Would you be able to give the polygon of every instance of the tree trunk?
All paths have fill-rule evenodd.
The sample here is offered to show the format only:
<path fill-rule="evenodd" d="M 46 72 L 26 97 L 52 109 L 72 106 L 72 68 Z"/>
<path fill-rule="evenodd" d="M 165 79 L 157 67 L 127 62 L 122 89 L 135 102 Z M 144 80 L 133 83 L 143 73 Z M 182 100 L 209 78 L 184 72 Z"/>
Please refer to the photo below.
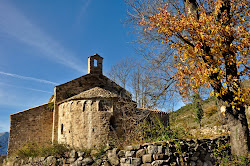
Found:
<path fill-rule="evenodd" d="M 228 125 L 229 125 L 230 131 L 230 137 L 231 151 L 232 155 L 241 156 L 245 156 L 250 155 L 250 139 L 249 130 L 248 126 L 245 112 L 245 108 L 244 106 L 240 107 L 240 110 L 236 110 L 232 109 L 232 105 L 226 104 L 227 103 L 220 100 L 218 100 L 218 105 L 220 108 L 221 112 L 225 118 Z"/>

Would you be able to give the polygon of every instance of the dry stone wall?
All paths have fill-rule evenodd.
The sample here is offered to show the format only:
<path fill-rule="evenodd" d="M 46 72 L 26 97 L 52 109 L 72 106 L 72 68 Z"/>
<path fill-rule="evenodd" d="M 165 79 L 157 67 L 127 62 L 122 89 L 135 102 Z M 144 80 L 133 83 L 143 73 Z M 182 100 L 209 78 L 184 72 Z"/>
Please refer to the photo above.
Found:
<path fill-rule="evenodd" d="M 229 137 L 221 137 L 217 138 L 198 140 L 177 140 L 169 142 L 164 141 L 152 143 L 148 143 L 141 145 L 134 145 L 128 146 L 123 150 L 117 149 L 119 148 L 109 146 L 103 150 L 104 153 L 99 153 L 95 150 L 92 150 L 91 155 L 86 156 L 85 152 L 78 151 L 72 150 L 66 158 L 66 156 L 58 157 L 51 156 L 39 158 L 35 158 L 23 159 L 16 158 L 13 160 L 9 159 L 9 161 L 3 165 L 6 166 L 11 166 L 11 164 L 15 163 L 15 166 L 28 165 L 37 165 L 35 166 L 44 165 L 52 165 L 57 166 L 61 165 L 68 166 L 87 166 L 85 165 L 100 166 L 102 165 L 107 166 L 162 166 L 179 166 L 183 165 L 192 166 L 209 166 L 216 165 L 218 158 L 214 154 L 214 149 L 218 149 L 222 145 L 224 145 L 229 142 Z"/>
<path fill-rule="evenodd" d="M 52 120 L 53 112 L 54 111 L 46 109 L 48 104 L 45 104 L 40 106 L 32 108 L 31 109 L 16 113 L 11 115 L 10 120 L 11 118 L 11 122 L 10 135 L 9 140 L 8 155 L 11 155 L 14 151 L 18 149 L 26 143 L 36 143 L 40 144 L 51 141 L 52 137 L 51 138 L 52 130 Z"/>

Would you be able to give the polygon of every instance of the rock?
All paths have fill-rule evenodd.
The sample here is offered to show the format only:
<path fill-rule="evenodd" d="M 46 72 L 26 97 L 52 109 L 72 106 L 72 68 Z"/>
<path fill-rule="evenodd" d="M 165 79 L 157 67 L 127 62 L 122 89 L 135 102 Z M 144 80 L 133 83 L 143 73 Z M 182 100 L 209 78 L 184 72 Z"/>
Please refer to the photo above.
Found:
<path fill-rule="evenodd" d="M 125 163 L 130 164 L 130 159 L 126 158 L 121 158 L 120 161 L 120 163 Z"/>
<path fill-rule="evenodd" d="M 165 160 L 156 160 L 152 162 L 151 165 L 154 166 L 159 166 L 163 165 L 164 161 Z"/>
<path fill-rule="evenodd" d="M 88 165 L 93 163 L 94 162 L 93 159 L 88 157 L 89 158 L 84 158 L 82 161 L 83 164 Z"/>
<path fill-rule="evenodd" d="M 81 157 L 80 157 L 76 160 L 81 161 L 85 158 Z"/>
<path fill-rule="evenodd" d="M 98 159 L 91 165 L 94 166 L 101 166 L 102 162 L 102 159 Z"/>
<path fill-rule="evenodd" d="M 191 166 L 196 166 L 196 164 L 193 160 L 191 163 Z"/>
<path fill-rule="evenodd" d="M 77 152 L 78 157 L 84 157 L 85 152 L 79 152 L 81 151 Z"/>
<path fill-rule="evenodd" d="M 154 145 L 149 145 L 147 148 L 147 152 L 150 154 L 157 154 L 158 152 L 158 146 Z"/>
<path fill-rule="evenodd" d="M 164 147 L 165 155 L 170 156 L 171 155 L 170 151 L 168 147 L 166 147 L 165 149 Z"/>
<path fill-rule="evenodd" d="M 126 151 L 125 156 L 126 157 L 135 157 L 135 151 Z"/>
<path fill-rule="evenodd" d="M 198 160 L 198 157 L 191 157 L 190 159 L 194 161 Z"/>
<path fill-rule="evenodd" d="M 161 146 L 166 146 L 168 144 L 164 141 L 158 141 L 153 143 L 155 144 L 153 145 L 159 145 L 157 146 L 163 145 Z"/>
<path fill-rule="evenodd" d="M 101 166 L 111 166 L 111 165 L 106 159 L 104 162 L 103 160 L 103 165 Z"/>
<path fill-rule="evenodd" d="M 146 154 L 142 156 L 142 162 L 145 163 L 151 163 L 153 159 L 152 156 L 152 154 Z"/>
<path fill-rule="evenodd" d="M 205 161 L 203 165 L 204 166 L 212 166 L 213 165 L 211 161 Z"/>
<path fill-rule="evenodd" d="M 192 157 L 199 157 L 200 153 L 201 152 L 195 152 Z"/>
<path fill-rule="evenodd" d="M 127 151 L 121 150 L 120 150 L 117 155 L 118 155 L 119 158 L 125 157 L 125 152 Z"/>
<path fill-rule="evenodd" d="M 109 162 L 113 165 L 119 165 L 119 159 L 117 155 L 117 148 L 115 148 L 111 150 L 108 150 L 108 158 Z"/>
<path fill-rule="evenodd" d="M 66 163 L 70 164 L 75 162 L 77 160 L 74 158 L 68 158 L 66 161 Z"/>
<path fill-rule="evenodd" d="M 125 146 L 124 150 L 129 151 L 135 150 L 133 148 L 133 147 L 134 146 Z"/>
<path fill-rule="evenodd" d="M 146 154 L 146 150 L 145 149 L 141 149 L 137 151 L 136 154 L 136 158 L 140 158 L 141 157 L 145 154 Z"/>
<path fill-rule="evenodd" d="M 211 153 L 207 153 L 204 159 L 205 161 L 209 161 L 207 160 L 212 161 L 213 161 L 213 158 L 211 156 L 213 155 Z"/>
<path fill-rule="evenodd" d="M 203 166 L 203 162 L 201 160 L 197 160 L 196 164 L 198 165 L 196 166 Z"/>
<path fill-rule="evenodd" d="M 139 150 L 141 147 L 141 145 L 137 144 L 139 145 L 132 145 L 134 151 L 135 150 Z"/>
<path fill-rule="evenodd" d="M 79 161 L 77 160 L 72 164 L 69 165 L 72 166 L 80 166 L 84 165 L 83 161 Z"/>
<path fill-rule="evenodd" d="M 96 154 L 100 153 L 96 150 L 95 149 L 91 150 L 90 156 L 91 155 L 92 156 L 96 156 Z"/>
<path fill-rule="evenodd" d="M 78 156 L 77 157 L 77 152 L 74 150 L 73 149 L 70 153 L 70 157 L 73 158 L 77 158 Z"/>
<path fill-rule="evenodd" d="M 46 158 L 43 163 L 52 165 L 56 163 L 57 160 L 56 159 L 54 156 L 50 156 Z"/>
<path fill-rule="evenodd" d="M 131 165 L 134 166 L 139 166 L 141 163 L 141 158 L 131 158 Z"/>
<path fill-rule="evenodd" d="M 162 154 L 163 152 L 163 146 L 158 146 L 157 154 L 158 152 L 158 154 Z"/>
<path fill-rule="evenodd" d="M 140 166 L 151 166 L 151 163 L 145 163 Z"/>
<path fill-rule="evenodd" d="M 153 154 L 154 161 L 155 160 L 162 160 L 165 159 L 163 160 L 170 158 L 166 155 L 162 154 Z"/>

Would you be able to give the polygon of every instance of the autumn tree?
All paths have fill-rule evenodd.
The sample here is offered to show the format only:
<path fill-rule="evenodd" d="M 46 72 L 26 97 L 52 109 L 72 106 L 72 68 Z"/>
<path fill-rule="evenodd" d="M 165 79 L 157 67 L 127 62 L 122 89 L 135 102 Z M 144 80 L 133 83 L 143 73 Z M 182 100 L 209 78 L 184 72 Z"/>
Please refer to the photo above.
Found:
<path fill-rule="evenodd" d="M 225 117 L 230 128 L 231 135 L 230 138 L 232 154 L 237 155 L 246 155 L 250 150 L 250 144 L 249 129 L 247 123 L 245 112 L 245 100 L 249 94 L 249 90 L 245 91 L 241 88 L 241 83 L 245 78 L 249 78 L 250 29 L 250 0 L 202 0 L 198 1 L 192 0 L 179 1 L 149 0 L 140 1 L 130 0 L 134 3 L 129 4 L 131 8 L 136 9 L 130 16 L 136 20 L 143 30 L 143 33 L 150 34 L 149 40 L 154 40 L 161 41 L 163 47 L 168 47 L 174 50 L 173 54 L 167 55 L 171 61 L 174 61 L 174 68 L 167 67 L 172 72 L 172 76 L 177 80 L 176 86 L 184 98 L 196 93 L 199 87 L 206 87 L 214 89 L 211 95 L 217 96 L 218 108 Z M 158 5 L 158 11 L 155 10 L 154 4 Z M 140 9 L 144 11 L 148 8 L 149 12 L 142 12 Z"/>

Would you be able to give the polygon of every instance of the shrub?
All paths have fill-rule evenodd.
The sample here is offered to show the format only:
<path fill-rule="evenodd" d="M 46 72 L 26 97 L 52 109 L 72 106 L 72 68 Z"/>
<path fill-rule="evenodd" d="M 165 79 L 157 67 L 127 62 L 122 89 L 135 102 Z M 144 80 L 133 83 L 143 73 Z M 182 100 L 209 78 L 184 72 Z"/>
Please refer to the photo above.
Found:
<path fill-rule="evenodd" d="M 50 143 L 46 143 L 40 146 L 37 145 L 39 144 L 33 143 L 28 143 L 22 147 L 18 150 L 17 149 L 16 155 L 21 158 L 34 157 L 38 157 L 38 156 L 42 157 L 53 156 L 59 156 L 63 155 L 66 151 L 69 151 L 69 148 L 66 146 L 61 144 L 55 143 L 54 144 Z"/>
<path fill-rule="evenodd" d="M 47 108 L 47 110 L 53 111 L 54 109 L 54 102 L 50 102 L 50 104 L 49 102 L 46 108 Z"/>
<path fill-rule="evenodd" d="M 217 113 L 217 106 L 216 105 L 212 105 L 206 108 L 204 113 L 205 115 L 205 117 L 210 117 L 216 113 Z"/>
<path fill-rule="evenodd" d="M 231 153 L 230 145 L 228 142 L 227 144 L 219 146 L 217 149 L 214 149 L 214 154 L 218 161 L 217 160 L 217 165 L 222 166 L 248 166 L 250 165 L 250 161 L 248 157 L 244 156 L 239 157 L 235 156 L 232 156 Z"/>

